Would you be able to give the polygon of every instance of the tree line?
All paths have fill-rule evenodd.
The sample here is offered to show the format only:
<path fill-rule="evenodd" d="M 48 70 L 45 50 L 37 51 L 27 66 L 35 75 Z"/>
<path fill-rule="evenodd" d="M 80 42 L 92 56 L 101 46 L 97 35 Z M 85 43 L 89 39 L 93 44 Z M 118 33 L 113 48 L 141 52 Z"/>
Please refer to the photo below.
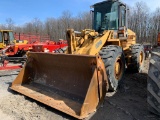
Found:
<path fill-rule="evenodd" d="M 55 40 L 56 41 L 60 39 L 66 39 L 66 31 L 68 28 L 72 28 L 77 31 L 80 31 L 87 28 L 87 29 L 91 29 L 92 27 L 92 15 L 88 12 L 78 13 L 76 17 L 73 17 L 70 11 L 64 11 L 60 17 L 58 18 L 53 18 L 55 17 L 47 18 L 43 23 L 40 19 L 36 18 L 35 17 L 32 21 L 25 23 L 26 24 L 17 27 L 11 17 L 6 19 L 6 24 L 0 24 L 0 29 L 11 29 L 15 32 L 20 33 L 18 32 L 24 33 L 28 33 L 44 35 L 49 35 L 51 39 Z M 128 28 L 132 30 L 136 33 L 137 37 L 137 42 L 140 43 L 147 43 L 156 44 L 157 42 L 157 36 L 160 31 L 160 8 L 156 8 L 156 10 L 155 11 L 151 11 L 145 2 L 137 2 L 133 7 L 129 7 L 128 18 Z"/>
<path fill-rule="evenodd" d="M 128 16 L 129 20 L 128 22 L 129 28 L 135 32 L 137 36 L 137 42 L 142 43 L 151 43 L 153 45 L 157 44 L 157 38 L 158 34 L 160 31 L 160 8 L 156 8 L 156 10 L 152 12 L 151 11 L 149 7 L 147 6 L 145 2 L 138 2 L 133 6 L 135 7 L 130 7 L 130 11 Z"/>

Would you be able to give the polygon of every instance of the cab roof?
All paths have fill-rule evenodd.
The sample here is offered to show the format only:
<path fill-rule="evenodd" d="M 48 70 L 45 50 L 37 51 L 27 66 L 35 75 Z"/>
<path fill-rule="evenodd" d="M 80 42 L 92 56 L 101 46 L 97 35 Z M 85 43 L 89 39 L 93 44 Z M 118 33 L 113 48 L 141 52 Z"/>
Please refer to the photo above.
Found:
<path fill-rule="evenodd" d="M 11 30 L 0 30 L 0 32 L 14 32 Z"/>
<path fill-rule="evenodd" d="M 96 6 L 100 4 L 102 4 L 108 2 L 118 2 L 124 5 L 127 5 L 125 4 L 119 0 L 106 0 L 101 2 L 95 3 L 95 4 L 91 6 L 91 8 L 95 8 L 93 7 Z"/>

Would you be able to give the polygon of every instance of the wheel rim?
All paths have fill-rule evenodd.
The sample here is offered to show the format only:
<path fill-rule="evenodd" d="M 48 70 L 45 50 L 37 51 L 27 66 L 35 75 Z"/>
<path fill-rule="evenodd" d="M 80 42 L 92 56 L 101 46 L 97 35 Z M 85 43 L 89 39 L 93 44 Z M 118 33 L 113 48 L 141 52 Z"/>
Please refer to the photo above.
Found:
<path fill-rule="evenodd" d="M 139 57 L 139 64 L 141 65 L 143 62 L 143 58 L 144 56 L 142 50 Z"/>
<path fill-rule="evenodd" d="M 121 80 L 120 79 L 123 73 L 123 63 L 120 57 L 119 57 L 116 59 L 114 73 L 115 73 L 115 77 L 117 80 Z"/>

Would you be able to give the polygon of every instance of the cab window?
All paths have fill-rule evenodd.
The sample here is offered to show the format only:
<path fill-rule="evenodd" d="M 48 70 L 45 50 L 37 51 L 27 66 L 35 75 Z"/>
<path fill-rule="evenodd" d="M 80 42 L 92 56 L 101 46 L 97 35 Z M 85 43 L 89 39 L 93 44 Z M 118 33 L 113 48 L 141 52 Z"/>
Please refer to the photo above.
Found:
<path fill-rule="evenodd" d="M 9 38 L 11 42 L 12 40 L 13 42 L 14 38 L 13 32 L 9 32 Z"/>
<path fill-rule="evenodd" d="M 3 42 L 2 33 L 1 31 L 0 33 L 0 43 L 2 43 Z"/>

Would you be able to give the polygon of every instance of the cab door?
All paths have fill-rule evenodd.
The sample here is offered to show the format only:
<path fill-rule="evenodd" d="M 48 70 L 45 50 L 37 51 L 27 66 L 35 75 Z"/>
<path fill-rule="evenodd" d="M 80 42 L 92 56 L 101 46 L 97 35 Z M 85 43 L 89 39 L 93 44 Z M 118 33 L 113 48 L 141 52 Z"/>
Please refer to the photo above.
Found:
<path fill-rule="evenodd" d="M 6 46 L 4 46 L 3 35 L 1 31 L 0 34 L 0 49 L 2 49 Z"/>

